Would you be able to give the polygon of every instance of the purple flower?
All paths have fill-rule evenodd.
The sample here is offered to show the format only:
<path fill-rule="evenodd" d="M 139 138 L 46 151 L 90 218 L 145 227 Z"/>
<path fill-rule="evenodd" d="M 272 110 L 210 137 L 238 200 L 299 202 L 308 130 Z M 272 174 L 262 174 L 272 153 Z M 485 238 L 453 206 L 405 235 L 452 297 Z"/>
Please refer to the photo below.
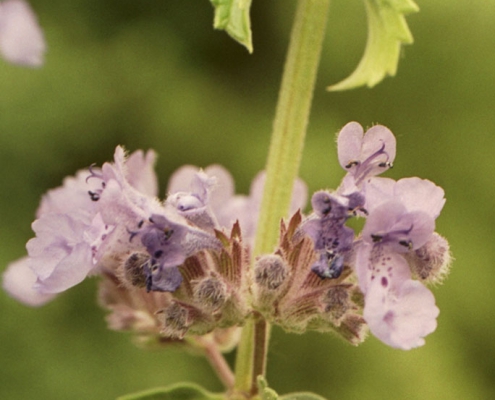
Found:
<path fill-rule="evenodd" d="M 210 248 L 220 249 L 221 246 L 218 240 L 212 235 L 202 230 L 191 227 L 184 221 L 180 221 L 180 216 L 176 216 L 173 221 L 174 215 L 169 213 L 168 217 L 163 214 L 153 214 L 139 232 L 132 233 L 132 237 L 139 236 L 142 244 L 150 256 L 150 260 L 145 266 L 144 272 L 146 280 L 146 287 L 148 291 L 175 291 L 182 282 L 182 278 L 177 267 L 183 263 L 188 257 L 202 250 Z"/>
<path fill-rule="evenodd" d="M 424 337 L 436 329 L 436 319 L 439 313 L 433 294 L 419 282 L 411 279 L 405 279 L 401 282 L 396 279 L 393 287 L 388 287 L 387 277 L 377 275 L 375 280 L 370 284 L 365 300 L 365 306 L 363 315 L 371 331 L 375 336 L 388 345 L 405 350 L 424 345 Z M 403 258 L 398 255 L 393 264 L 385 264 L 384 268 L 393 268 L 396 275 L 401 275 L 400 267 L 406 275 L 409 270 L 408 264 L 403 264 Z"/>
<path fill-rule="evenodd" d="M 404 256 L 424 246 L 433 236 L 435 225 L 435 219 L 439 214 L 445 202 L 443 190 L 429 181 L 416 178 L 403 179 L 397 182 L 380 178 L 373 178 L 366 187 L 366 205 L 369 216 L 363 229 L 361 241 L 357 246 L 357 250 L 355 266 L 360 287 L 365 296 L 364 316 L 373 334 L 386 343 L 394 347 L 409 349 L 424 344 L 424 337 L 436 328 L 436 318 L 439 312 L 431 292 L 420 283 L 411 279 L 411 270 Z"/>
<path fill-rule="evenodd" d="M 364 199 L 361 195 L 341 196 L 324 191 L 319 191 L 314 194 L 312 198 L 312 204 L 314 212 L 314 216 L 307 219 L 303 225 L 303 230 L 314 240 L 314 249 L 319 255 L 319 259 L 312 265 L 312 271 L 322 278 L 338 278 L 343 271 L 344 263 L 344 257 L 352 248 L 354 237 L 354 231 L 350 228 L 344 225 L 354 209 L 364 204 Z"/>
<path fill-rule="evenodd" d="M 380 174 L 388 169 L 392 167 L 396 152 L 396 141 L 392 132 L 387 128 L 381 125 L 376 125 L 369 129 L 365 135 L 362 126 L 356 122 L 350 122 L 341 129 L 338 136 L 338 157 L 340 165 L 352 176 L 355 185 L 359 187 L 366 178 Z"/>
<path fill-rule="evenodd" d="M 42 32 L 37 22 L 37 19 L 28 3 L 22 0 L 7 0 L 0 3 L 0 52 L 5 60 L 15 64 L 33 67 L 40 67 L 43 63 L 43 57 L 46 47 Z"/>
<path fill-rule="evenodd" d="M 210 174 L 191 166 L 184 166 L 174 173 L 169 183 L 169 194 L 167 198 L 167 204 L 175 208 L 178 213 L 199 227 L 206 230 L 213 230 L 218 224 L 210 209 L 209 202 L 212 191 L 214 192 L 217 186 L 217 177 L 212 174 L 219 173 L 220 177 L 225 176 L 223 168 L 216 166 L 211 166 L 207 169 Z"/>
<path fill-rule="evenodd" d="M 92 169 L 78 172 L 75 177 L 65 178 L 63 186 L 50 191 L 43 197 L 37 213 L 38 218 L 32 226 L 36 236 L 27 243 L 28 257 L 19 268 L 13 264 L 9 269 L 9 278 L 4 281 L 5 289 L 15 297 L 20 297 L 22 291 L 36 290 L 39 294 L 59 293 L 79 283 L 90 274 L 98 272 L 101 259 L 111 260 L 113 256 L 128 248 L 129 236 L 127 226 L 134 226 L 160 204 L 152 197 L 139 191 L 131 185 L 130 180 L 149 193 L 156 191 L 155 176 L 151 169 L 154 159 L 153 152 L 144 156 L 142 152 L 137 152 L 130 156 L 126 162 L 123 148 L 117 147 L 114 164 L 105 163 L 101 170 Z M 22 279 L 14 279 L 17 272 L 21 277 L 26 266 L 30 267 L 36 279 L 33 287 L 32 280 L 25 279 L 25 289 L 19 283 Z M 8 282 L 18 282 L 15 285 Z"/>
<path fill-rule="evenodd" d="M 213 227 L 230 229 L 235 222 L 239 221 L 244 238 L 249 241 L 253 239 L 256 231 L 257 222 L 260 209 L 265 179 L 265 172 L 260 172 L 254 179 L 251 185 L 249 196 L 243 195 L 235 195 L 234 180 L 228 171 L 219 165 L 211 165 L 201 171 L 196 167 L 187 165 L 180 168 L 173 174 L 169 182 L 167 203 L 173 205 L 178 209 L 180 214 L 191 220 L 192 216 L 196 217 L 195 223 L 201 227 L 206 226 L 209 217 Z M 298 178 L 294 185 L 291 206 L 291 213 L 303 208 L 306 202 L 307 190 L 305 183 Z M 197 224 L 198 220 L 204 221 L 204 226 Z"/>

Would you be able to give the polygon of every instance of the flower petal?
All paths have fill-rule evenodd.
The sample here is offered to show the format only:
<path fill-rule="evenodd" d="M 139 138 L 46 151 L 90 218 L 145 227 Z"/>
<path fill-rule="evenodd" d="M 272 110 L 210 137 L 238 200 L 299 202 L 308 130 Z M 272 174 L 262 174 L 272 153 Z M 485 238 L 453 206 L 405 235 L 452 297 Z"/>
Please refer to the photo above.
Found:
<path fill-rule="evenodd" d="M 430 181 L 425 179 L 421 179 L 417 177 L 403 178 L 396 182 L 394 190 L 396 197 L 399 198 L 409 211 L 414 211 L 418 210 L 428 213 L 432 218 L 436 219 L 439 215 L 446 201 L 444 197 L 444 190 Z"/>
<path fill-rule="evenodd" d="M 156 156 L 155 152 L 151 150 L 147 151 L 145 155 L 142 150 L 137 150 L 130 155 L 126 161 L 126 166 L 127 170 L 126 177 L 130 185 L 142 193 L 151 196 L 158 196 L 158 182 L 154 167 Z"/>
<path fill-rule="evenodd" d="M 61 260 L 54 268 L 52 273 L 46 279 L 38 280 L 34 287 L 42 293 L 59 293 L 83 281 L 89 273 L 93 270 L 94 266 L 92 262 L 92 254 L 90 246 L 86 243 L 79 243 L 73 247 L 69 255 Z M 32 260 L 32 265 L 35 265 L 36 260 Z"/>
<path fill-rule="evenodd" d="M 425 344 L 424 337 L 434 331 L 437 325 L 436 319 L 439 313 L 432 293 L 418 281 L 406 280 L 397 292 L 393 293 L 382 286 L 379 281 L 375 281 L 370 287 L 365 299 L 364 317 L 372 333 L 379 339 L 390 346 L 406 350 Z"/>
<path fill-rule="evenodd" d="M 38 24 L 37 19 L 31 8 L 27 2 L 20 0 L 8 0 L 0 3 L 0 52 L 5 59 L 10 62 L 21 65 L 33 67 L 40 67 L 43 63 L 43 57 L 46 47 L 42 31 Z"/>
<path fill-rule="evenodd" d="M 349 122 L 339 132 L 337 141 L 338 147 L 338 156 L 339 162 L 343 169 L 346 170 L 349 163 L 360 159 L 362 143 L 364 134 L 364 130 L 360 124 L 356 122 Z"/>
<path fill-rule="evenodd" d="M 36 276 L 29 266 L 30 261 L 28 257 L 24 257 L 8 265 L 3 275 L 3 288 L 13 297 L 24 304 L 35 307 L 40 306 L 53 299 L 56 296 L 53 294 L 44 294 L 33 288 L 37 278 Z"/>

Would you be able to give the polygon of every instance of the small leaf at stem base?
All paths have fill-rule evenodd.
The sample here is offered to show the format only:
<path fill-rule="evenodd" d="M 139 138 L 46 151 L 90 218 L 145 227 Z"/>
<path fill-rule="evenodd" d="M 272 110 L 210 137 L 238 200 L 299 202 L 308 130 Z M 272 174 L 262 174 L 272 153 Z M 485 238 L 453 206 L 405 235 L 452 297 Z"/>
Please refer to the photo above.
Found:
<path fill-rule="evenodd" d="M 116 400 L 224 400 L 226 395 L 215 393 L 210 393 L 198 385 L 192 383 L 184 382 L 165 387 L 151 389 L 137 393 L 121 396 Z"/>
<path fill-rule="evenodd" d="M 297 393 L 292 393 L 284 395 L 279 398 L 281 400 L 326 400 L 325 398 L 319 395 L 309 392 L 295 392 Z"/>

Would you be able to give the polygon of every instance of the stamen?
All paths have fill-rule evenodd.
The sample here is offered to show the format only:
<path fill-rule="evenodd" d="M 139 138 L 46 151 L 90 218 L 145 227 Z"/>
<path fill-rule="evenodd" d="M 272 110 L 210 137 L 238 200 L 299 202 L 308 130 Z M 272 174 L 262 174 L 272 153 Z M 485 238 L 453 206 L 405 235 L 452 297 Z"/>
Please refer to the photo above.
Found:
<path fill-rule="evenodd" d="M 90 178 L 94 178 L 103 179 L 103 175 L 101 173 L 95 172 L 93 168 L 98 164 L 94 163 L 90 165 L 88 169 L 89 169 L 90 175 L 85 179 L 86 183 L 88 183 L 88 181 Z M 103 187 L 105 187 L 104 185 L 104 181 L 103 183 Z"/>
<path fill-rule="evenodd" d="M 372 233 L 371 237 L 373 242 L 376 243 L 381 242 L 383 238 L 383 236 L 377 235 L 373 235 Z"/>
<path fill-rule="evenodd" d="M 411 240 L 403 240 L 399 241 L 399 244 L 403 246 L 408 248 L 410 250 L 414 249 L 413 248 L 413 244 Z"/>
<path fill-rule="evenodd" d="M 389 157 L 388 153 L 385 150 L 385 143 L 382 143 L 381 148 L 371 155 L 358 166 L 355 172 L 356 183 L 358 184 L 364 180 L 373 169 L 375 166 L 382 167 L 382 168 L 387 167 L 392 168 L 392 163 L 388 161 Z M 376 160 L 380 155 L 385 155 L 387 161 L 378 162 L 377 164 Z"/>

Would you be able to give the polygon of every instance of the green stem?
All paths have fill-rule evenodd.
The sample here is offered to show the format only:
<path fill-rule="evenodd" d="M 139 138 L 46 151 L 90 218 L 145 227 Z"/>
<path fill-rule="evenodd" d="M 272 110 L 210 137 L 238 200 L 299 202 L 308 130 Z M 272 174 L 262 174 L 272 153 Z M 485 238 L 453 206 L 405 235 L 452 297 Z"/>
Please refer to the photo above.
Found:
<path fill-rule="evenodd" d="M 255 242 L 253 258 L 262 254 L 271 253 L 277 244 L 280 222 L 288 214 L 294 182 L 297 177 L 301 159 L 322 45 L 325 34 L 326 21 L 330 0 L 298 0 L 295 19 L 291 34 L 290 42 L 281 85 L 266 168 L 266 180 Z M 256 393 L 256 376 L 265 374 L 266 357 L 270 328 L 268 323 L 256 314 L 252 319 L 248 320 L 243 330 L 238 350 L 236 362 L 235 389 L 247 395 Z"/>
<path fill-rule="evenodd" d="M 266 168 L 266 180 L 258 224 L 254 255 L 258 255 L 272 252 L 277 243 L 281 219 L 287 216 L 289 209 L 294 182 L 298 174 L 313 95 L 320 55 L 325 32 L 327 16 L 330 0 L 299 0 L 289 46 L 275 117 L 270 148 Z"/>
<path fill-rule="evenodd" d="M 244 394 L 248 394 L 250 391 L 253 373 L 253 366 L 254 338 L 254 319 L 248 319 L 243 327 L 239 344 L 237 349 L 235 367 L 235 384 L 234 386 L 235 390 Z"/>

